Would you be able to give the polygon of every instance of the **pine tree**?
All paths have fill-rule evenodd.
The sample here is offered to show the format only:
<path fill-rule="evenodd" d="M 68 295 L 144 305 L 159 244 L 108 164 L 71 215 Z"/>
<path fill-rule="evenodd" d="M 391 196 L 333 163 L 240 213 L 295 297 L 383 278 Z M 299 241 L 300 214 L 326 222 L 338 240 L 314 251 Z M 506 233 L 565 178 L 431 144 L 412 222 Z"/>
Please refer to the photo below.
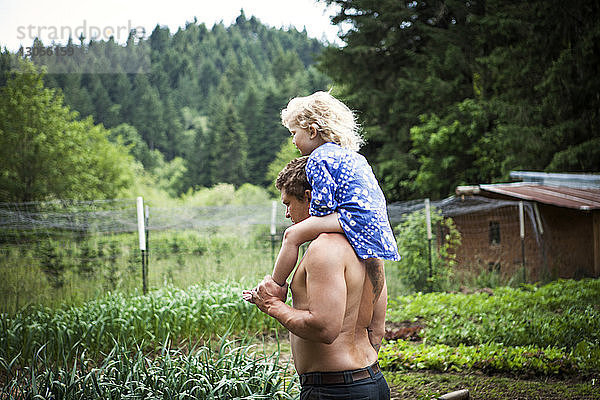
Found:
<path fill-rule="evenodd" d="M 109 95 L 98 74 L 92 74 L 90 77 L 90 82 L 88 85 L 90 92 L 91 100 L 95 108 L 94 113 L 94 119 L 96 123 L 101 123 L 108 128 L 115 126 L 118 122 L 118 116 L 117 109 L 114 107 Z"/>
<path fill-rule="evenodd" d="M 240 107 L 240 120 L 244 126 L 248 141 L 248 182 L 259 185 L 263 185 L 265 181 L 266 166 L 263 159 L 264 143 L 268 135 L 263 125 L 263 119 L 259 118 L 264 111 L 264 100 L 255 85 L 250 83 L 242 98 L 242 103 Z"/>
<path fill-rule="evenodd" d="M 386 194 L 390 200 L 405 198 L 414 195 L 408 187 L 411 181 L 411 172 L 418 164 L 411 154 L 410 128 L 419 123 L 419 115 L 438 111 L 449 105 L 470 95 L 472 74 L 463 58 L 469 52 L 463 52 L 462 46 L 471 41 L 465 39 L 459 31 L 465 22 L 464 7 L 460 2 L 384 1 L 375 3 L 367 0 L 330 1 L 341 6 L 340 13 L 333 19 L 334 23 L 350 23 L 353 27 L 342 37 L 347 45 L 341 48 L 331 47 L 326 49 L 321 60 L 320 68 L 343 85 L 337 89 L 337 95 L 354 109 L 358 110 L 368 145 L 362 150 L 372 164 Z"/>
<path fill-rule="evenodd" d="M 247 180 L 247 138 L 237 113 L 231 101 L 224 96 L 218 96 L 215 100 L 211 108 L 213 110 L 209 123 L 209 131 L 207 145 L 210 156 L 210 168 L 211 174 L 210 184 L 229 183 L 239 186 Z M 227 93 L 228 89 L 222 86 L 222 92 Z"/>
<path fill-rule="evenodd" d="M 42 271 L 46 276 L 51 287 L 55 289 L 58 289 L 64 286 L 65 280 L 64 274 L 66 269 L 66 265 L 62 257 L 58 252 L 56 248 L 56 244 L 49 240 L 42 243 L 39 250 L 40 258 L 40 267 Z"/>
<path fill-rule="evenodd" d="M 204 127 L 205 123 L 202 121 L 202 117 L 196 116 L 190 123 L 188 130 L 190 136 L 193 136 L 193 144 L 188 150 L 185 155 L 187 161 L 188 169 L 186 176 L 187 187 L 197 189 L 201 187 L 206 187 L 211 186 L 211 158 L 210 149 L 212 145 L 212 138 L 208 135 L 207 131 Z"/>
<path fill-rule="evenodd" d="M 135 100 L 128 111 L 131 116 L 131 124 L 136 128 L 148 145 L 151 150 L 155 149 L 164 150 L 167 148 L 167 140 L 163 118 L 162 104 L 157 90 L 151 86 L 145 74 L 137 74 L 133 84 L 133 91 L 132 95 Z"/>

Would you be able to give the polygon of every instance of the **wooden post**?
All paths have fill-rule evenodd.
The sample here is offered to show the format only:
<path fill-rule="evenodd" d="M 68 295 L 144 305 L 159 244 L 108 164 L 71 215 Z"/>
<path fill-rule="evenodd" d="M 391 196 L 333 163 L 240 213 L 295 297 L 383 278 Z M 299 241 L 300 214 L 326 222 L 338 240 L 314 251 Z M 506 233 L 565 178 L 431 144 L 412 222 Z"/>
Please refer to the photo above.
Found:
<path fill-rule="evenodd" d="M 469 400 L 470 398 L 469 391 L 467 390 L 460 390 L 445 394 L 438 398 L 440 400 Z"/>
<path fill-rule="evenodd" d="M 524 216 L 524 206 L 523 201 L 519 201 L 519 220 L 520 234 L 522 254 L 522 262 L 523 274 L 524 282 L 526 282 L 527 278 L 527 276 L 525 268 L 525 239 Z"/>
<path fill-rule="evenodd" d="M 426 222 L 427 236 L 429 252 L 429 278 L 432 278 L 432 233 L 431 226 L 430 203 L 430 199 L 426 197 L 425 202 L 425 212 Z"/>
<path fill-rule="evenodd" d="M 594 268 L 595 277 L 600 277 L 600 210 L 592 210 L 593 233 L 594 241 L 593 246 Z"/>
<path fill-rule="evenodd" d="M 543 273 L 541 278 L 546 280 L 550 273 L 549 274 L 547 259 L 545 239 L 544 234 L 544 230 L 539 209 L 537 201 L 533 203 L 537 229 L 540 236 L 540 243 L 542 251 L 542 263 Z M 537 279 L 540 280 L 540 275 L 539 273 Z"/>
<path fill-rule="evenodd" d="M 145 273 L 144 275 L 146 279 L 146 285 L 147 283 L 148 277 L 149 255 L 149 228 L 148 230 L 149 224 L 148 222 L 149 218 L 149 206 L 145 204 L 145 241 L 146 245 L 145 254 Z"/>

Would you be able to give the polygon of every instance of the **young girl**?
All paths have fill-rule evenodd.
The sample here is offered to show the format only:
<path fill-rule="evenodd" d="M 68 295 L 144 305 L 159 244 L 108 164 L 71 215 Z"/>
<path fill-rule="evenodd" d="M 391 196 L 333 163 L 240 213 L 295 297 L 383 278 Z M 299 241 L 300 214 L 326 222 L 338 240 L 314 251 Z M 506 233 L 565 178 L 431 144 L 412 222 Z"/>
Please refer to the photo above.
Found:
<path fill-rule="evenodd" d="M 363 143 L 353 112 L 345 105 L 326 92 L 317 92 L 309 96 L 293 98 L 281 113 L 282 122 L 293 135 L 293 142 L 303 155 L 310 155 L 306 167 L 306 174 L 312 189 L 310 205 L 310 217 L 289 227 L 284 233 L 282 245 L 272 275 L 273 280 L 282 287 L 282 299 L 287 291 L 286 280 L 297 263 L 299 246 L 323 233 L 334 232 L 344 233 L 359 257 L 366 260 L 368 270 L 370 265 L 381 263 L 381 259 L 399 260 L 396 242 L 388 220 L 385 199 L 371 168 L 364 157 L 357 152 Z"/>

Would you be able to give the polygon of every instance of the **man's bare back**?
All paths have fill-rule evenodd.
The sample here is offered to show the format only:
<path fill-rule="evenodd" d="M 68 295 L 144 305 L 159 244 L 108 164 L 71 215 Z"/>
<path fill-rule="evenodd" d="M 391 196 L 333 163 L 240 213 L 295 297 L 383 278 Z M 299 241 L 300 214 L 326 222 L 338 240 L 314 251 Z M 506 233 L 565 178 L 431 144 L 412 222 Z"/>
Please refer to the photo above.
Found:
<path fill-rule="evenodd" d="M 295 366 L 299 374 L 316 371 L 340 371 L 358 369 L 373 364 L 377 359 L 377 352 L 370 342 L 368 330 L 373 317 L 374 301 L 373 285 L 367 276 L 364 262 L 356 256 L 346 238 L 340 234 L 323 234 L 311 243 L 292 279 L 291 288 L 294 309 L 309 310 L 315 306 L 314 302 L 322 302 L 330 308 L 327 312 L 331 314 L 330 322 L 337 321 L 336 314 L 343 313 L 343 317 L 339 319 L 341 325 L 338 336 L 330 343 L 304 339 L 290 332 L 291 343 Z"/>

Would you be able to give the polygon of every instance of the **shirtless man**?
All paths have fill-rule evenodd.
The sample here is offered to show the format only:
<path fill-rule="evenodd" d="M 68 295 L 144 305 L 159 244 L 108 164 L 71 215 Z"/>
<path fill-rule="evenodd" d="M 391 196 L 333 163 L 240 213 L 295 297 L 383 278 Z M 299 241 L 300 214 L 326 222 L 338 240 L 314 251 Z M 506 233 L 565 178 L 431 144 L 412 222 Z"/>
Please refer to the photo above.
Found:
<path fill-rule="evenodd" d="M 366 271 L 364 261 L 358 258 L 344 235 L 336 233 L 325 233 L 312 241 L 294 274 L 290 285 L 293 307 L 287 305 L 281 295 L 280 286 L 268 275 L 251 295 L 251 299 L 262 311 L 276 319 L 289 330 L 293 359 L 302 387 L 300 399 L 390 399 L 390 390 L 377 364 L 378 351 L 383 337 L 387 299 L 387 293 L 382 262 L 377 270 Z M 281 199 L 286 208 L 286 217 L 296 223 L 308 217 L 311 191 L 304 171 L 306 156 L 291 161 L 280 173 L 275 186 L 281 191 Z"/>

